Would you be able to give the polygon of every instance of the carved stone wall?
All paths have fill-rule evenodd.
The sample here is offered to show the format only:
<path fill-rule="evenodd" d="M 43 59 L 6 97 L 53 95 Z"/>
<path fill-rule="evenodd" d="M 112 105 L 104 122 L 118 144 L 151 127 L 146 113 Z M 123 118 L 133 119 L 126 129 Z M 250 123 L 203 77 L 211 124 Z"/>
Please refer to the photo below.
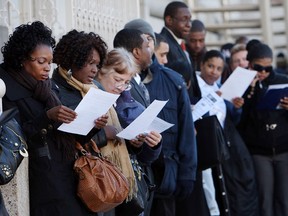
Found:
<path fill-rule="evenodd" d="M 103 38 L 108 44 L 111 49 L 112 42 L 116 32 L 120 30 L 128 20 L 134 19 L 140 17 L 139 10 L 140 0 L 120 0 L 122 1 L 114 0 L 63 0 L 59 1 L 55 0 L 0 0 L 0 25 L 8 28 L 9 34 L 12 33 L 14 28 L 21 24 L 37 20 L 40 20 L 52 29 L 57 40 L 68 31 L 74 28 L 78 30 L 93 31 L 103 37 Z"/>

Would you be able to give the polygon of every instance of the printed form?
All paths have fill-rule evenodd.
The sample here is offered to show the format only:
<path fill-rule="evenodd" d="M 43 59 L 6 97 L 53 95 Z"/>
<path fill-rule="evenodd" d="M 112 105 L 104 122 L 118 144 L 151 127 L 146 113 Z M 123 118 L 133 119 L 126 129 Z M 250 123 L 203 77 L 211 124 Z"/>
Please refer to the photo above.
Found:
<path fill-rule="evenodd" d="M 120 95 L 114 94 L 109 93 L 102 90 L 91 87 L 88 92 L 83 98 L 74 111 L 77 113 L 77 118 L 72 122 L 68 124 L 64 123 L 58 127 L 58 130 L 70 133 L 83 135 L 87 135 L 89 131 L 95 126 L 94 120 L 95 120 L 108 112 L 109 108 L 115 103 L 117 99 Z"/>
<path fill-rule="evenodd" d="M 117 134 L 118 137 L 123 138 L 128 140 L 135 139 L 137 135 L 144 133 L 148 133 L 152 131 L 156 131 L 160 133 L 166 130 L 174 125 L 174 124 L 169 123 L 157 117 L 157 116 L 162 109 L 168 101 L 163 101 L 155 100 L 143 111 L 133 122 L 127 126 L 124 130 Z"/>

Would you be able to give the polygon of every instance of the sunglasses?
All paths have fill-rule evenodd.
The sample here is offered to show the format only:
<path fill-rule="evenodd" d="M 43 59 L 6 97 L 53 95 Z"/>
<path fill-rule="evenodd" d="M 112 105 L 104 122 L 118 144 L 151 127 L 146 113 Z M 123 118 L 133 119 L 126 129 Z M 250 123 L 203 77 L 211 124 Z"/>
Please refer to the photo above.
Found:
<path fill-rule="evenodd" d="M 273 71 L 273 67 L 271 66 L 266 66 L 266 67 L 256 64 L 253 65 L 253 70 L 260 72 L 264 71 L 268 73 L 272 72 Z"/>

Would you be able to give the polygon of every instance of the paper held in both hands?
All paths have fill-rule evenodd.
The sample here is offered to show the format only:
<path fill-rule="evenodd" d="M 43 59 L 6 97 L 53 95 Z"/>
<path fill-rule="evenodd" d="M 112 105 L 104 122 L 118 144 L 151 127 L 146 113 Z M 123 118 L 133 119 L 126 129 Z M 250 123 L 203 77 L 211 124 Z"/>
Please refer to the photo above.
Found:
<path fill-rule="evenodd" d="M 124 130 L 117 134 L 118 137 L 123 138 L 128 140 L 135 139 L 137 135 L 141 134 L 142 133 L 148 133 L 152 131 L 155 131 L 160 133 L 168 129 L 174 125 L 174 124 L 169 123 L 157 117 L 157 116 L 162 109 L 168 101 L 164 101 L 154 100 L 144 111 L 132 122 L 127 126 Z"/>
<path fill-rule="evenodd" d="M 109 109 L 116 101 L 119 95 L 113 94 L 94 88 L 90 88 L 88 92 L 83 98 L 74 111 L 77 113 L 77 118 L 69 124 L 64 123 L 58 127 L 58 130 L 70 133 L 82 135 L 87 135 L 88 133 L 95 125 L 94 120 L 98 118 L 107 113 Z M 120 137 L 127 139 L 133 139 L 141 133 L 149 132 L 153 130 L 160 133 L 174 125 L 162 120 L 156 117 L 161 110 L 168 101 L 160 101 L 156 100 L 136 119 L 123 131 L 116 135 Z"/>
<path fill-rule="evenodd" d="M 222 94 L 221 95 L 222 98 L 231 102 L 233 98 L 238 97 L 242 97 L 242 96 L 248 87 L 251 83 L 257 73 L 258 72 L 249 70 L 239 67 L 237 67 L 232 73 L 222 86 L 221 86 L 219 90 Z M 221 99 L 212 89 L 211 91 L 207 91 L 202 94 L 202 98 L 201 99 L 193 108 L 192 114 L 194 122 L 200 118 L 206 113 L 210 111 L 213 107 L 215 103 Z"/>
<path fill-rule="evenodd" d="M 74 111 L 77 113 L 77 118 L 69 124 L 63 123 L 58 129 L 58 130 L 70 133 L 83 135 L 87 135 L 89 131 L 95 126 L 94 120 L 95 120 L 108 112 L 109 108 L 115 103 L 119 95 L 109 93 L 99 89 L 94 88 L 90 88 L 87 94 L 83 98 Z"/>

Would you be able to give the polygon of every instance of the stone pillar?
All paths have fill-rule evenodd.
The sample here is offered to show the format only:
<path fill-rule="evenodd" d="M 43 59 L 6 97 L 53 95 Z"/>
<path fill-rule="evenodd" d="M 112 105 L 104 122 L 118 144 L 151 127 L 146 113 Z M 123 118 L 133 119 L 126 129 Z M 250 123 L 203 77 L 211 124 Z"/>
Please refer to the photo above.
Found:
<path fill-rule="evenodd" d="M 8 35 L 9 35 L 8 31 L 8 27 L 4 26 L 1 26 L 0 24 L 0 46 L 1 48 L 8 39 Z M 1 63 L 3 59 L 2 52 L 0 52 L 0 61 Z"/>
<path fill-rule="evenodd" d="M 14 177 L 8 184 L 0 186 L 1 193 L 2 193 L 5 205 L 8 212 L 10 216 L 28 216 L 30 215 L 29 206 L 29 192 L 28 169 L 28 158 L 23 158 L 23 159 L 20 165 L 17 170 L 16 174 Z M 4 95 L 6 91 L 5 83 L 0 78 L 0 110 L 2 114 L 2 98 Z"/>
<path fill-rule="evenodd" d="M 8 184 L 0 186 L 1 192 L 2 193 L 6 208 L 10 216 L 28 216 L 30 215 L 29 206 L 29 195 L 28 174 L 28 158 L 24 158 L 21 163 L 17 170 L 16 174 L 14 177 Z"/>

